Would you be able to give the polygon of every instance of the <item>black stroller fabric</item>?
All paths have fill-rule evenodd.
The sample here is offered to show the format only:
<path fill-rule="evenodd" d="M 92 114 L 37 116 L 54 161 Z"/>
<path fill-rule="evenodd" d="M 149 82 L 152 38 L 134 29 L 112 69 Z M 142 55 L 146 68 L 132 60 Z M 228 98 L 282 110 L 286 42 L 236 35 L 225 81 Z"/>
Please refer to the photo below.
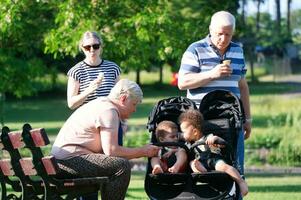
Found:
<path fill-rule="evenodd" d="M 154 133 L 156 129 L 157 124 L 164 120 L 168 120 L 172 121 L 177 124 L 178 124 L 178 117 L 181 113 L 190 108 L 197 109 L 197 108 L 194 102 L 187 98 L 183 97 L 173 97 L 165 99 L 159 101 L 155 106 L 150 114 L 148 119 L 147 128 L 149 132 Z M 154 134 L 152 134 L 151 142 L 157 142 L 155 137 L 153 138 Z"/>
<path fill-rule="evenodd" d="M 224 139 L 228 144 L 227 148 L 227 152 L 223 152 L 227 162 L 236 168 L 240 169 L 236 162 L 236 150 L 238 135 L 242 127 L 244 120 L 244 112 L 242 108 L 242 104 L 239 98 L 232 93 L 228 91 L 222 90 L 217 90 L 207 94 L 203 99 L 200 105 L 199 110 L 203 115 L 205 122 L 203 133 L 206 135 L 212 133 Z"/>
<path fill-rule="evenodd" d="M 151 173 L 152 170 L 149 158 L 147 166 L 147 170 L 145 178 L 145 191 L 150 199 L 193 199 L 206 200 L 229 199 L 236 199 L 234 194 L 228 195 L 232 193 L 234 182 L 226 173 L 214 171 L 202 174 L 198 173 L 191 173 L 191 170 L 187 169 L 185 173 L 171 174 L 166 173 L 155 175 Z M 220 137 L 224 138 L 230 145 L 231 152 L 227 156 L 227 160 L 234 163 L 236 154 L 237 134 L 238 131 L 241 127 L 242 121 L 242 112 L 239 100 L 232 94 L 226 91 L 217 90 L 206 95 L 200 105 L 199 109 L 204 114 L 205 123 L 203 133 L 208 134 L 214 132 L 218 133 Z M 155 130 L 158 123 L 164 120 L 170 120 L 178 124 L 178 118 L 181 113 L 190 108 L 194 109 L 198 109 L 193 101 L 185 97 L 173 97 L 161 100 L 154 106 L 146 126 L 151 134 L 151 142 L 159 146 L 165 146 L 156 142 Z M 179 146 L 183 146 L 183 143 L 179 142 Z M 189 154 L 189 150 L 186 148 L 187 153 Z"/>

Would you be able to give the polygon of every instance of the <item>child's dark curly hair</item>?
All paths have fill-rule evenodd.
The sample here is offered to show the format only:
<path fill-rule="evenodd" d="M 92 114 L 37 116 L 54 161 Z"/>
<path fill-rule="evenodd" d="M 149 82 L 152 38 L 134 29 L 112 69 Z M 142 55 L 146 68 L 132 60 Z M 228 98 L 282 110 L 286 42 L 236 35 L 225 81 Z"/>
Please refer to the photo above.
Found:
<path fill-rule="evenodd" d="M 194 109 L 189 109 L 182 113 L 181 113 L 178 119 L 179 123 L 180 124 L 184 122 L 188 122 L 190 124 L 195 128 L 202 132 L 203 121 L 203 117 L 202 113 L 198 110 Z"/>

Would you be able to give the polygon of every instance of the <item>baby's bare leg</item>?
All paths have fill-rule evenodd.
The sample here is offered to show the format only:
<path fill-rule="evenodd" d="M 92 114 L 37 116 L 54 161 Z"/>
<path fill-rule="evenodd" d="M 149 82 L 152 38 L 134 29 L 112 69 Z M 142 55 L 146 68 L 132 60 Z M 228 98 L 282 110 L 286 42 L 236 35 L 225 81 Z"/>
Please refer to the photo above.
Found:
<path fill-rule="evenodd" d="M 159 158 L 158 157 L 154 157 L 152 158 L 151 159 L 151 164 L 153 171 L 152 169 L 152 174 L 156 174 L 163 173 L 163 170 L 160 164 L 161 163 Z"/>
<path fill-rule="evenodd" d="M 190 162 L 190 166 L 193 172 L 198 173 L 202 173 L 207 172 L 207 170 L 202 164 L 199 160 L 196 159 Z"/>
<path fill-rule="evenodd" d="M 240 190 L 242 196 L 246 196 L 248 193 L 248 186 L 244 179 L 243 180 L 239 173 L 235 168 L 230 165 L 227 164 L 223 161 L 218 161 L 216 164 L 215 169 L 218 171 L 222 171 L 230 175 L 233 179 L 239 186 Z"/>
<path fill-rule="evenodd" d="M 157 174 L 163 173 L 163 171 L 160 165 L 156 165 L 153 167 L 152 174 L 156 175 Z"/>
<path fill-rule="evenodd" d="M 176 173 L 180 172 L 181 169 L 184 169 L 187 162 L 187 155 L 185 150 L 183 149 L 179 149 L 177 153 L 176 151 L 176 162 L 173 166 L 168 169 L 169 172 L 172 173 Z"/>

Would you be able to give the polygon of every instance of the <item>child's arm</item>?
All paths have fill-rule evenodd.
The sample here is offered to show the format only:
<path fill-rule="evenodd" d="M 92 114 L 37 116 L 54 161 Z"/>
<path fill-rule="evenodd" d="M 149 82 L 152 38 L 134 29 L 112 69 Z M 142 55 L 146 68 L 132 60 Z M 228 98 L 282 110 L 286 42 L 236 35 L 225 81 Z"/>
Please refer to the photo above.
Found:
<path fill-rule="evenodd" d="M 207 136 L 206 140 L 206 144 L 211 145 L 213 145 L 215 142 L 215 140 L 216 142 L 219 137 L 212 134 L 211 134 Z"/>
<path fill-rule="evenodd" d="M 225 142 L 225 140 L 218 136 L 211 134 L 207 136 L 206 143 L 208 145 L 223 145 L 218 143 L 221 143 Z M 215 144 L 216 143 L 218 144 Z"/>
<path fill-rule="evenodd" d="M 163 158 L 167 158 L 171 156 L 173 154 L 177 152 L 178 152 L 178 148 L 170 148 L 167 152 L 162 155 Z"/>

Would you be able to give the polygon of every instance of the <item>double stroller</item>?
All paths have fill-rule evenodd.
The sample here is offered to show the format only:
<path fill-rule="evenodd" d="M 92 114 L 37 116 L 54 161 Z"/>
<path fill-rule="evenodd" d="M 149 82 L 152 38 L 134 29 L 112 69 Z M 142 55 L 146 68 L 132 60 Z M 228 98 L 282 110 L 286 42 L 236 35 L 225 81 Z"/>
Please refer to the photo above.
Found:
<path fill-rule="evenodd" d="M 174 146 L 184 148 L 187 154 L 200 144 L 193 144 L 189 150 L 182 139 L 176 143 L 161 143 L 157 141 L 155 134 L 156 127 L 162 120 L 169 120 L 174 122 L 179 125 L 178 120 L 179 115 L 187 109 L 199 109 L 204 116 L 203 135 L 213 133 L 224 139 L 226 144 L 222 151 L 226 162 L 239 170 L 239 166 L 236 162 L 236 154 L 238 135 L 241 129 L 244 117 L 241 101 L 235 95 L 230 92 L 222 90 L 217 90 L 206 94 L 198 108 L 193 101 L 184 97 L 173 97 L 161 100 L 157 103 L 150 114 L 147 127 L 151 135 L 151 143 L 161 147 L 168 146 Z M 239 188 L 230 176 L 226 173 L 213 170 L 205 173 L 193 173 L 187 164 L 187 168 L 185 172 L 181 173 L 165 173 L 153 175 L 150 159 L 148 161 L 145 179 L 145 190 L 149 198 L 153 200 L 166 199 L 197 199 L 201 200 L 238 199 L 239 195 Z"/>

